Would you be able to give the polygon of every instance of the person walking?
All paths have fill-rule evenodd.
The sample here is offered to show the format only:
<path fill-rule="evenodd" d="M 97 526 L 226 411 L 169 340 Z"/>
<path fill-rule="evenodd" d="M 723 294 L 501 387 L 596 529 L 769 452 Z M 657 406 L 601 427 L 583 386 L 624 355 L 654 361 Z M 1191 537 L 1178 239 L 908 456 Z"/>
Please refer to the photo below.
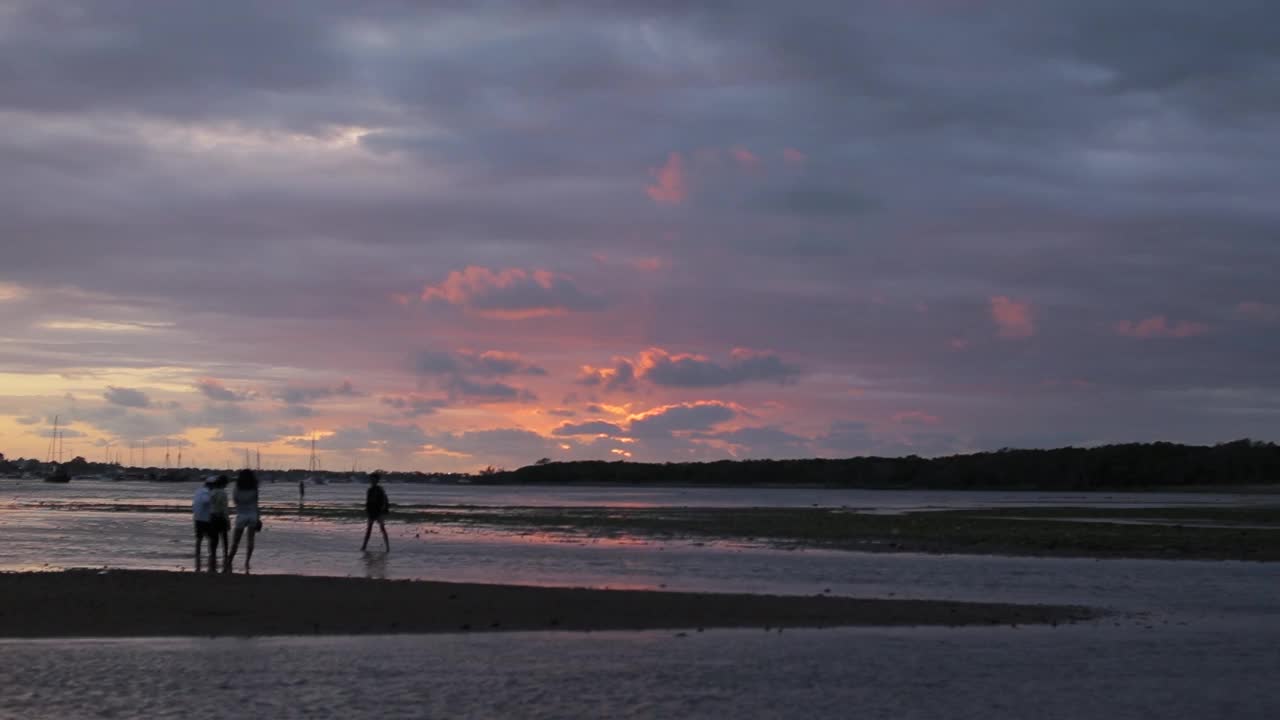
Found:
<path fill-rule="evenodd" d="M 381 475 L 375 471 L 369 475 L 370 486 L 366 494 L 365 512 L 367 519 L 367 526 L 361 550 L 366 551 L 374 523 L 378 524 L 383 538 L 386 552 L 390 551 L 389 538 L 385 526 L 384 518 L 389 511 L 389 501 L 385 492 L 379 483 Z"/>
<path fill-rule="evenodd" d="M 258 479 L 251 469 L 246 468 L 240 471 L 236 480 L 236 488 L 233 494 L 236 507 L 236 519 L 230 554 L 224 567 L 224 572 L 230 572 L 243 534 L 248 530 L 247 547 L 245 561 L 245 572 L 249 573 L 251 560 L 255 545 L 255 537 L 262 527 L 259 511 Z"/>
<path fill-rule="evenodd" d="M 215 542 L 211 532 L 211 500 L 212 478 L 209 478 L 198 488 L 193 497 L 192 508 L 194 524 L 195 542 L 195 568 L 198 573 L 201 569 L 202 549 L 202 542 L 207 536 L 211 545 Z"/>
<path fill-rule="evenodd" d="M 210 545 L 210 553 L 209 572 L 216 572 L 216 563 L 217 549 L 221 544 L 223 564 L 224 568 L 228 565 L 229 549 L 228 535 L 230 527 L 228 501 L 226 490 L 229 480 L 226 475 L 219 475 L 214 482 L 211 494 Z"/>

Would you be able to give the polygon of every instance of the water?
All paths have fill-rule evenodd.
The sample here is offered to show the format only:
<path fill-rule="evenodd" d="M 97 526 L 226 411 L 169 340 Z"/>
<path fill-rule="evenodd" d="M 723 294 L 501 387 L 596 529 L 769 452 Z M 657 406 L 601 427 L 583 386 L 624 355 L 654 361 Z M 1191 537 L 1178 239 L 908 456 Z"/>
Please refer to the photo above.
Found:
<path fill-rule="evenodd" d="M 529 633 L 384 637 L 0 641 L 0 717 L 168 717 L 191 714 L 193 693 L 207 693 L 197 710 L 212 717 L 295 717 L 336 714 L 352 717 L 822 717 L 1259 718 L 1280 716 L 1273 668 L 1280 665 L 1280 565 L 1264 563 L 946 556 L 779 549 L 719 543 L 589 540 L 492 530 L 442 531 L 423 524 L 391 524 L 393 553 L 359 553 L 363 522 L 270 515 L 254 559 L 255 571 L 582 586 L 844 595 L 1089 604 L 1117 613 L 1098 623 L 1054 628 L 854 629 L 766 633 L 761 629 L 699 633 Z M 182 506 L 194 488 L 129 483 L 56 485 L 0 485 L 0 568 L 98 566 L 181 569 L 191 564 L 190 518 L 186 513 L 111 511 L 100 506 Z M 891 511 L 928 506 L 1249 503 L 1258 499 L 1237 495 L 1064 495 L 1037 493 L 964 494 L 801 490 L 424 487 L 391 485 L 392 501 L 412 504 L 686 506 L 841 505 Z M 361 500 L 362 486 L 308 487 L 308 502 L 347 507 Z M 283 509 L 296 499 L 296 486 L 267 485 L 263 496 Z"/>
<path fill-rule="evenodd" d="M 1012 629 L 859 629 L 816 631 L 716 631 L 679 637 L 672 633 L 538 633 L 339 638 L 169 639 L 138 641 L 0 641 L 0 715 L 12 717 L 186 717 L 505 718 L 617 717 L 622 718 L 958 718 L 1120 719 L 1133 718 L 1275 718 L 1280 710 L 1274 672 L 1279 635 L 1274 628 L 1258 633 L 1212 627 L 1159 630 L 1080 626 Z"/>

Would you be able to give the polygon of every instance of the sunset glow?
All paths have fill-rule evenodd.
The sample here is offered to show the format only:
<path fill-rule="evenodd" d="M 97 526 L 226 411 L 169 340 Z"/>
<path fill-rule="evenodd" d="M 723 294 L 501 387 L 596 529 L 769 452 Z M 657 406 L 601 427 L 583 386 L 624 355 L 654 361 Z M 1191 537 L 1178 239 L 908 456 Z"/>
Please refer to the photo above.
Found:
<path fill-rule="evenodd" d="M 158 3 L 126 19 L 107 3 L 70 3 L 64 13 L 21 2 L 6 7 L 0 45 L 10 57 L 36 57 L 0 89 L 0 177 L 0 453 L 45 459 L 56 415 L 67 455 L 163 463 L 242 464 L 247 450 L 272 467 L 306 467 L 314 439 L 321 466 L 462 471 L 571 459 L 670 461 L 736 458 L 941 454 L 1020 446 L 1273 438 L 1280 409 L 1280 315 L 1275 119 L 1263 82 L 1253 89 L 1185 73 L 1169 39 L 1132 56 L 1126 30 L 1107 40 L 1072 28 L 1109 22 L 1067 2 L 1054 14 L 1019 3 L 856 3 L 793 14 L 769 3 L 730 18 L 720 6 L 489 3 L 473 10 L 400 4 L 358 19 L 344 7 L 237 3 L 231 23 L 212 4 Z M 1246 33 L 1220 67 L 1249 66 L 1272 48 Z"/>

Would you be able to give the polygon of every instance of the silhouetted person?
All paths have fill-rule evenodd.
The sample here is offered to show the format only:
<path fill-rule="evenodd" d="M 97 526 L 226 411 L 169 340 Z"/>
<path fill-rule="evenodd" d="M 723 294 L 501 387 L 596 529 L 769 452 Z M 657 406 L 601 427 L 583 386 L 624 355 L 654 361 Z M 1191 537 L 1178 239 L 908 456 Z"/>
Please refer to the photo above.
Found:
<path fill-rule="evenodd" d="M 259 506 L 258 481 L 252 470 L 246 468 L 240 471 L 236 480 L 236 488 L 233 494 L 236 507 L 236 521 L 230 554 L 223 571 L 230 572 L 243 533 L 248 529 L 247 549 L 245 560 L 245 573 L 249 572 L 257 532 L 261 530 L 262 525 L 259 515 Z"/>
<path fill-rule="evenodd" d="M 299 503 L 302 503 L 305 499 L 305 480 L 299 480 L 298 485 L 299 499 Z"/>
<path fill-rule="evenodd" d="M 221 543 L 224 569 L 228 564 L 229 552 L 228 534 L 230 527 L 228 497 L 225 489 L 229 481 L 226 475 L 219 475 L 214 482 L 211 494 L 210 543 L 210 553 L 209 572 L 215 572 L 217 549 Z"/>
<path fill-rule="evenodd" d="M 367 526 L 361 550 L 367 550 L 367 546 L 375 521 L 378 525 L 382 534 L 386 551 L 390 551 L 389 539 L 385 526 L 384 519 L 389 510 L 389 501 L 385 492 L 379 483 L 381 474 L 375 472 L 369 475 L 370 485 L 366 497 L 365 511 L 367 519 Z"/>
<path fill-rule="evenodd" d="M 211 491 L 213 484 L 211 480 L 207 480 L 199 487 L 194 495 L 192 504 L 195 539 L 195 563 L 197 572 L 201 569 L 202 547 L 202 541 L 208 536 L 211 546 L 214 542 L 211 530 Z"/>

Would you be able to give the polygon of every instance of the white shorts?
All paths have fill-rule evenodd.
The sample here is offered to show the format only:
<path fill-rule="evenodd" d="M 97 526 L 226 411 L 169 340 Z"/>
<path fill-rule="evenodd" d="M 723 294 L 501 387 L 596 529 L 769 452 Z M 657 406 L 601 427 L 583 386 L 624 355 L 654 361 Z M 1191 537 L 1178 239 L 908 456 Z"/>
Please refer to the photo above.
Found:
<path fill-rule="evenodd" d="M 258 513 L 237 513 L 235 523 L 236 530 L 242 530 L 248 527 L 255 527 L 259 519 Z"/>

